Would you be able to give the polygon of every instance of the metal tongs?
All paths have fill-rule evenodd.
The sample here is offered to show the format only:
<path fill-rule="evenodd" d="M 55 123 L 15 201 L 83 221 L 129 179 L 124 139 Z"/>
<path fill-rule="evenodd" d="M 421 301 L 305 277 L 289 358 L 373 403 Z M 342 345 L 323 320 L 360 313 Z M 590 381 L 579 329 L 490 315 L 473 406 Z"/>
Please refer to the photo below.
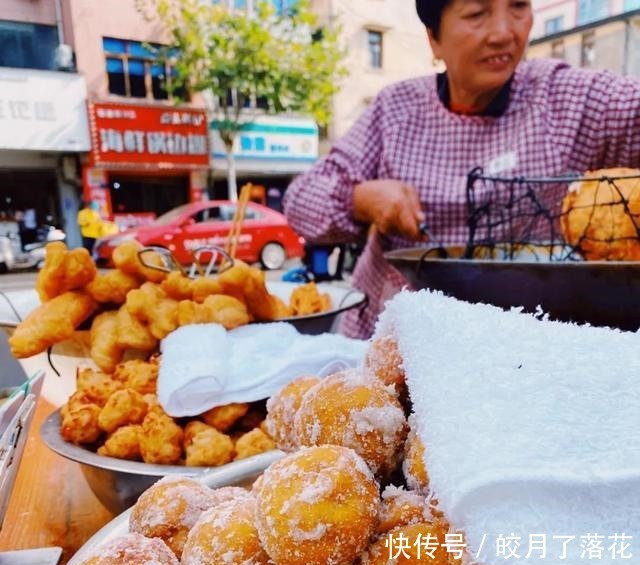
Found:
<path fill-rule="evenodd" d="M 167 273 L 176 271 L 191 279 L 199 277 L 207 277 L 224 272 L 234 266 L 234 260 L 228 252 L 222 248 L 214 245 L 200 246 L 192 251 L 193 263 L 186 269 L 167 248 L 154 246 L 146 247 L 137 253 L 140 261 L 145 267 Z M 158 255 L 161 259 L 163 264 L 159 265 L 154 260 Z"/>

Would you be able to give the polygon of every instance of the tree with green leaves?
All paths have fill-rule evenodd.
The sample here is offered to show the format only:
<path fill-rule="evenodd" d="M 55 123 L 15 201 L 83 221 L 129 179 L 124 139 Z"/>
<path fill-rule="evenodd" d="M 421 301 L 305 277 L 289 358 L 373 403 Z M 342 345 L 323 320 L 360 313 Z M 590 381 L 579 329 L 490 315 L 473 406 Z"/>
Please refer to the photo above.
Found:
<path fill-rule="evenodd" d="M 147 18 L 159 20 L 169 33 L 171 46 L 164 51 L 164 56 L 171 59 L 177 74 L 169 82 L 173 97 L 177 92 L 202 93 L 225 146 L 228 165 L 228 182 L 230 198 L 237 199 L 236 169 L 233 153 L 234 141 L 239 133 L 257 118 L 256 101 L 260 100 L 270 113 L 295 112 L 312 116 L 320 126 L 328 124 L 331 116 L 331 100 L 338 89 L 337 82 L 346 72 L 341 62 L 345 54 L 339 45 L 339 29 L 319 28 L 317 17 L 311 10 L 309 0 L 301 0 L 290 10 L 280 15 L 270 3 L 258 2 L 250 12 L 231 9 L 209 1 L 195 0 L 137 0 L 138 8 Z"/>

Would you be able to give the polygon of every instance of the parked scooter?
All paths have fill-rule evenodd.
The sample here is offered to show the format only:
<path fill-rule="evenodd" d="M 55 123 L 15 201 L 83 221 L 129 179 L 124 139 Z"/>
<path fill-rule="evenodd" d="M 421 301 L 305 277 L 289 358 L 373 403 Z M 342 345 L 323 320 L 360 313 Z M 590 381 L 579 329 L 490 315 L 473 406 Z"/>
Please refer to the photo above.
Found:
<path fill-rule="evenodd" d="M 41 268 L 44 263 L 45 255 L 45 247 L 47 243 L 54 241 L 65 241 L 66 235 L 64 231 L 52 225 L 44 225 L 38 229 L 37 241 L 23 246 L 19 232 L 12 229 L 5 230 L 3 235 L 0 235 L 0 273 L 5 273 L 12 270 L 23 269 Z"/>

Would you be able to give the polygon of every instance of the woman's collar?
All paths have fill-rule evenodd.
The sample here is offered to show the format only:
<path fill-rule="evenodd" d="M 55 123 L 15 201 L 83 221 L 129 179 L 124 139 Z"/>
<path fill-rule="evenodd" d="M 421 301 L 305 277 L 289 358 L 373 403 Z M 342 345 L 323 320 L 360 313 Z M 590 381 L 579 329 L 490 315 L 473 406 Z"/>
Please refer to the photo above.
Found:
<path fill-rule="evenodd" d="M 467 114 L 484 117 L 500 117 L 505 113 L 509 105 L 511 86 L 513 81 L 514 75 L 507 81 L 489 104 L 483 111 L 476 113 L 463 108 L 452 107 L 448 81 L 446 72 L 436 74 L 436 80 L 438 97 L 443 105 L 452 112 L 462 114 Z"/>

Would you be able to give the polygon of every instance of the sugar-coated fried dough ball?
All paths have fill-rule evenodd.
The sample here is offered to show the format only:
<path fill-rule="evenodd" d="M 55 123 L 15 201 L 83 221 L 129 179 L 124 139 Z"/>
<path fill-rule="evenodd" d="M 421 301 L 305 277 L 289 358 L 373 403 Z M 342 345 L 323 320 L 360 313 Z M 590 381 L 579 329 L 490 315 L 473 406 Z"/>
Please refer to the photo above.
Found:
<path fill-rule="evenodd" d="M 319 378 L 312 376 L 303 376 L 294 380 L 284 387 L 267 401 L 267 416 L 265 420 L 265 426 L 268 433 L 275 441 L 278 448 L 287 452 L 292 452 L 298 447 L 294 429 L 294 419 L 304 396 L 309 389 L 320 382 Z"/>
<path fill-rule="evenodd" d="M 428 490 L 429 482 L 428 474 L 424 460 L 425 447 L 416 432 L 413 422 L 413 417 L 410 417 L 409 421 L 411 428 L 404 446 L 404 457 L 402 465 L 403 472 L 406 482 L 410 489 L 420 492 L 425 492 Z"/>
<path fill-rule="evenodd" d="M 123 348 L 128 348 L 143 351 L 152 351 L 158 346 L 158 339 L 153 336 L 149 328 L 148 323 L 141 321 L 130 313 L 125 304 L 117 311 L 118 333 L 118 344 Z"/>
<path fill-rule="evenodd" d="M 161 464 L 176 464 L 180 461 L 182 454 L 183 431 L 174 421 L 171 417 L 157 411 L 157 409 L 153 409 L 147 412 L 142 424 L 142 434 L 140 440 L 140 449 L 143 460 L 148 463 Z"/>
<path fill-rule="evenodd" d="M 95 317 L 92 323 L 90 333 L 90 344 L 91 342 L 90 354 L 92 359 L 100 369 L 107 373 L 112 373 L 117 365 L 122 359 L 124 352 L 123 348 L 118 344 L 118 332 L 117 313 L 113 311 L 107 311 Z"/>
<path fill-rule="evenodd" d="M 74 291 L 69 291 L 43 303 L 30 313 L 15 329 L 9 340 L 12 354 L 18 358 L 26 358 L 47 350 L 51 346 L 72 337 L 75 329 L 93 313 L 97 307 L 97 303 L 88 295 L 82 292 Z"/>
<path fill-rule="evenodd" d="M 161 284 L 161 287 L 168 297 L 178 301 L 193 299 L 193 287 L 194 281 L 179 271 L 172 271 Z"/>
<path fill-rule="evenodd" d="M 234 500 L 250 500 L 256 502 L 250 491 L 240 487 L 232 487 L 223 487 L 212 490 L 212 496 L 211 507 L 214 507 L 222 503 Z"/>
<path fill-rule="evenodd" d="M 406 396 L 406 386 L 405 375 L 401 356 L 398 350 L 397 342 L 395 338 L 391 336 L 382 336 L 374 339 L 368 349 L 365 355 L 364 364 L 365 370 L 374 376 L 384 384 L 393 386 L 401 399 Z"/>
<path fill-rule="evenodd" d="M 189 532 L 204 511 L 211 507 L 211 490 L 197 481 L 189 478 L 168 476 L 162 479 L 156 483 L 141 495 L 132 509 L 129 524 L 130 531 L 150 537 L 161 538 L 180 560 L 180 558 Z"/>
<path fill-rule="evenodd" d="M 253 487 L 258 507 L 256 515 L 260 539 L 265 550 L 278 565 L 335 565 L 350 564 L 367 545 L 375 528 L 379 505 L 378 485 L 366 464 L 353 450 L 333 445 L 324 445 L 300 450 L 271 465 Z"/>
<path fill-rule="evenodd" d="M 203 513 L 190 532 L 182 554 L 182 565 L 226 565 L 230 564 L 245 565 L 269 565 L 273 563 L 261 545 L 255 523 L 255 501 L 251 499 L 246 500 L 231 500 L 220 504 Z"/>
<path fill-rule="evenodd" d="M 128 293 L 126 303 L 126 307 L 132 315 L 142 322 L 148 325 L 150 333 L 156 338 L 161 340 L 178 327 L 178 302 L 167 297 L 160 287 L 152 283 L 146 282 L 139 288 Z"/>
<path fill-rule="evenodd" d="M 178 303 L 178 322 L 179 326 L 194 324 L 217 323 L 222 325 L 228 330 L 250 323 L 250 318 L 245 305 L 234 297 L 218 294 L 209 296 L 200 304 L 190 300 L 184 300 Z"/>
<path fill-rule="evenodd" d="M 113 393 L 123 388 L 123 384 L 109 375 L 91 368 L 81 368 L 77 370 L 76 381 L 76 391 L 85 393 L 91 402 L 103 407 L 106 403 Z"/>
<path fill-rule="evenodd" d="M 130 533 L 110 541 L 96 549 L 88 558 L 79 565 L 179 565 L 179 561 L 163 541 L 157 538 L 151 539 L 136 533 Z"/>
<path fill-rule="evenodd" d="M 231 438 L 212 427 L 200 422 L 195 421 L 188 424 L 185 429 L 184 436 L 184 442 L 187 466 L 218 466 L 223 465 L 231 461 L 234 455 L 234 446 Z"/>
<path fill-rule="evenodd" d="M 412 524 L 431 521 L 433 517 L 431 513 L 427 499 L 424 495 L 414 491 L 408 491 L 402 488 L 393 486 L 389 486 L 382 492 L 382 499 L 379 516 L 379 521 L 377 529 L 377 534 L 383 534 L 395 528 Z"/>
<path fill-rule="evenodd" d="M 395 395 L 388 387 L 365 379 L 358 371 L 346 371 L 326 378 L 307 391 L 295 416 L 295 425 L 296 437 L 299 445 L 313 445 L 332 444 L 352 448 L 366 461 L 376 476 L 385 478 L 398 466 L 407 430 L 407 425 L 404 412 Z"/>
<path fill-rule="evenodd" d="M 139 360 L 129 360 L 116 366 L 114 373 L 114 378 L 124 383 L 127 388 L 134 390 L 143 395 L 156 393 L 159 368 L 158 364 Z"/>
<path fill-rule="evenodd" d="M 116 267 L 125 273 L 139 277 L 151 282 L 160 283 L 167 277 L 167 273 L 162 271 L 144 266 L 140 259 L 139 252 L 144 248 L 141 244 L 134 240 L 122 243 L 114 249 L 112 259 Z M 157 254 L 151 253 L 145 253 L 145 262 L 162 267 L 164 264 L 161 257 Z"/>
<path fill-rule="evenodd" d="M 369 547 L 356 562 L 359 565 L 387 565 L 391 563 L 395 565 L 413 565 L 424 562 L 435 565 L 450 565 L 450 556 L 445 547 L 445 535 L 448 529 L 446 523 L 438 521 L 412 524 L 392 530 Z"/>
<path fill-rule="evenodd" d="M 100 303 L 109 303 L 118 305 L 122 305 L 126 300 L 127 293 L 132 290 L 138 288 L 143 282 L 141 278 L 124 272 L 118 269 L 114 269 L 106 274 L 98 274 L 86 287 L 87 293 Z"/>
<path fill-rule="evenodd" d="M 116 391 L 110 398 L 102 409 L 99 416 L 99 424 L 101 429 L 108 433 L 112 433 L 119 427 L 131 424 L 138 424 L 143 421 L 147 413 L 148 408 L 147 404 L 142 395 L 135 391 L 130 389 Z"/>
<path fill-rule="evenodd" d="M 201 417 L 205 423 L 223 432 L 228 431 L 239 420 L 246 415 L 249 410 L 250 406 L 248 403 L 234 403 L 223 406 L 215 407 L 202 414 Z"/>
<path fill-rule="evenodd" d="M 585 177 L 593 180 L 578 181 L 571 184 L 563 202 L 561 225 L 564 237 L 573 246 L 577 246 L 586 260 L 640 260 L 640 242 L 636 225 L 640 219 L 640 178 L 631 178 L 612 181 L 598 181 L 604 177 L 618 177 L 640 175 L 640 171 L 636 169 L 614 168 L 587 172 Z"/>
<path fill-rule="evenodd" d="M 237 460 L 249 457 L 272 450 L 276 449 L 276 444 L 268 435 L 258 428 L 255 429 L 241 436 L 236 442 L 235 447 L 236 455 L 235 459 Z"/>
<path fill-rule="evenodd" d="M 115 430 L 107 439 L 104 444 L 97 451 L 99 455 L 114 457 L 116 458 L 136 461 L 141 459 L 140 448 L 140 436 L 143 428 L 139 425 L 126 425 Z"/>
<path fill-rule="evenodd" d="M 44 266 L 38 274 L 36 281 L 36 290 L 43 303 L 66 292 L 80 289 L 91 282 L 97 274 L 96 266 L 87 250 L 83 248 L 77 248 L 69 251 L 63 242 L 52 242 L 47 244 Z"/>
<path fill-rule="evenodd" d="M 87 404 L 68 411 L 62 419 L 61 428 L 61 434 L 64 440 L 78 445 L 87 444 L 91 444 L 97 441 L 102 432 L 99 426 L 98 421 L 99 415 L 101 411 L 100 407 L 94 404 Z"/>

